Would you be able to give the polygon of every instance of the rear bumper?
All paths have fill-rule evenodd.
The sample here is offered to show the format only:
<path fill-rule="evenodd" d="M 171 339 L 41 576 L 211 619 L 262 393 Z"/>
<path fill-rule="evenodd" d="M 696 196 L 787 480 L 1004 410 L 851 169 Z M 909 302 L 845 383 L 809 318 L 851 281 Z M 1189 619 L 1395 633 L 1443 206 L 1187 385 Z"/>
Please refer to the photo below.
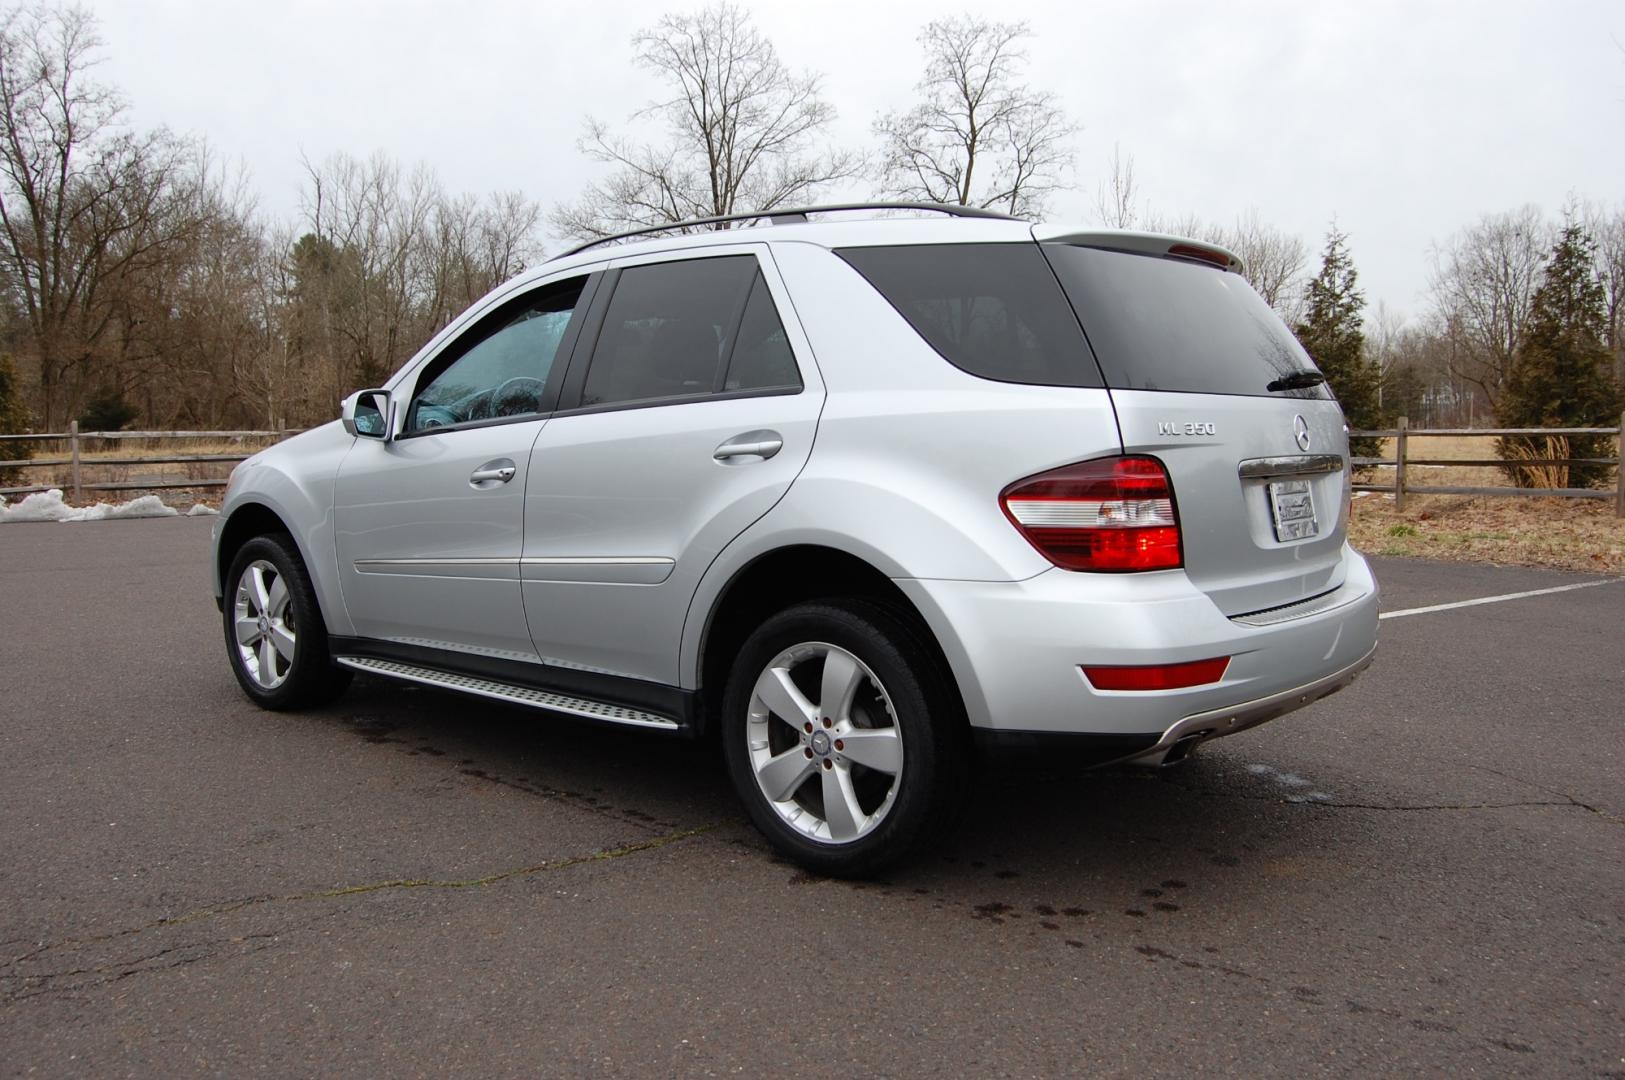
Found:
<path fill-rule="evenodd" d="M 1202 742 L 1248 729 L 1313 703 L 1342 689 L 1354 681 L 1374 660 L 1377 648 L 1374 644 L 1364 657 L 1349 667 L 1299 687 L 1236 706 L 1206 712 L 1187 717 L 1170 727 L 1149 751 L 1133 755 L 1132 759 L 1154 764 L 1182 757 Z"/>
<path fill-rule="evenodd" d="M 1105 760 L 1161 755 L 1193 735 L 1209 738 L 1254 726 L 1340 689 L 1369 664 L 1376 644 L 1378 588 L 1364 559 L 1345 545 L 1340 587 L 1309 602 L 1241 618 L 1227 617 L 1179 571 L 1133 575 L 1088 575 L 1055 570 L 1021 582 L 897 581 L 929 622 L 949 659 L 978 739 L 986 745 L 1038 743 L 1047 735 L 1108 736 L 1117 741 Z M 1088 684 L 1080 665 L 1170 664 L 1220 657 L 1232 658 L 1221 682 L 1169 691 L 1101 691 Z"/>

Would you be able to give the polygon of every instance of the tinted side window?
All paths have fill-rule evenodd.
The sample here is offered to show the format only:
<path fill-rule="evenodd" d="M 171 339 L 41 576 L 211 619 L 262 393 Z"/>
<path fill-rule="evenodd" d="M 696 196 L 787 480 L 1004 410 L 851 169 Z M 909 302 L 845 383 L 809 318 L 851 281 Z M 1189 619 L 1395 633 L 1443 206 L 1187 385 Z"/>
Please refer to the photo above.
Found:
<path fill-rule="evenodd" d="M 590 406 L 711 394 L 717 389 L 728 338 L 733 332 L 756 269 L 754 256 L 725 256 L 637 266 L 622 270 L 607 310 L 583 388 L 581 405 Z"/>
<path fill-rule="evenodd" d="M 728 392 L 775 388 L 801 387 L 802 383 L 787 337 L 766 283 L 758 271 L 755 277 L 732 352 L 723 389 Z"/>
<path fill-rule="evenodd" d="M 837 252 L 869 281 L 944 358 L 967 373 L 998 381 L 1060 386 L 1101 386 L 1101 379 L 1075 317 L 1036 243 L 848 248 Z"/>
<path fill-rule="evenodd" d="M 1181 259 L 1061 244 L 1047 244 L 1044 248 L 1086 331 L 1110 387 L 1236 395 L 1329 398 L 1326 386 L 1272 393 L 1265 388 L 1272 381 L 1292 372 L 1315 369 L 1311 360 L 1281 320 L 1240 274 Z"/>
<path fill-rule="evenodd" d="M 538 414 L 541 408 L 543 392 L 559 348 L 575 312 L 586 279 L 576 279 L 508 303 L 466 332 L 431 365 L 409 410 L 405 430 L 409 432 L 476 421 Z"/>

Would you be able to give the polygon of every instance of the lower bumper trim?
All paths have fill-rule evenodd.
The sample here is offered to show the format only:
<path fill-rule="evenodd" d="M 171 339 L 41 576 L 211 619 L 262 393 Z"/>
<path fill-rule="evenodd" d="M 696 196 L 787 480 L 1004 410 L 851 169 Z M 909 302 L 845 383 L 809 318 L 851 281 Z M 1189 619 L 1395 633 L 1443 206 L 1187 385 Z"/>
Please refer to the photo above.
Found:
<path fill-rule="evenodd" d="M 1230 707 L 1202 712 L 1184 718 L 1169 728 L 1149 751 L 1135 756 L 1135 760 L 1153 763 L 1163 759 L 1178 745 L 1180 758 L 1202 742 L 1246 730 L 1313 703 L 1346 687 L 1373 662 L 1377 650 L 1375 645 L 1364 657 L 1345 668 L 1302 686 Z"/>
<path fill-rule="evenodd" d="M 1158 736 L 1155 732 L 1141 734 L 1034 731 L 974 728 L 973 735 L 979 752 L 997 762 L 1039 762 L 1046 766 L 1088 768 L 1121 762 L 1143 765 L 1156 765 L 1180 760 L 1201 743 L 1252 728 L 1317 701 L 1346 687 L 1374 661 L 1375 645 L 1364 657 L 1347 667 L 1309 683 L 1262 698 L 1184 717 Z"/>

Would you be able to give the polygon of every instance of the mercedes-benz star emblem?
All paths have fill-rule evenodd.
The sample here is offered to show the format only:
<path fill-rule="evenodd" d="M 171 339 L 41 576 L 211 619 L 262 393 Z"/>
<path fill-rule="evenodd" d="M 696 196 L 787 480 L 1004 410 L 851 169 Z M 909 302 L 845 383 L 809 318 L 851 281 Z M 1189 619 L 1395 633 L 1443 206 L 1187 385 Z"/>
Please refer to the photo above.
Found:
<path fill-rule="evenodd" d="M 1311 436 L 1309 427 L 1304 417 L 1300 414 L 1294 417 L 1293 424 L 1294 435 L 1297 443 L 1301 450 L 1308 451 L 1311 445 Z"/>

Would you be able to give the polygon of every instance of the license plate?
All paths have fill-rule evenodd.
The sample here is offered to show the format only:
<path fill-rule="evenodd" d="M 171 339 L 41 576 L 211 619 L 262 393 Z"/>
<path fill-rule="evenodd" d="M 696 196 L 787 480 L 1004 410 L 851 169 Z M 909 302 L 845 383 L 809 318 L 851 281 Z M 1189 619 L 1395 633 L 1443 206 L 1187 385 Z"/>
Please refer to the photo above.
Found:
<path fill-rule="evenodd" d="M 1299 540 L 1318 535 L 1318 523 L 1315 512 L 1310 484 L 1305 480 L 1271 482 L 1267 485 L 1276 540 L 1284 542 Z"/>

